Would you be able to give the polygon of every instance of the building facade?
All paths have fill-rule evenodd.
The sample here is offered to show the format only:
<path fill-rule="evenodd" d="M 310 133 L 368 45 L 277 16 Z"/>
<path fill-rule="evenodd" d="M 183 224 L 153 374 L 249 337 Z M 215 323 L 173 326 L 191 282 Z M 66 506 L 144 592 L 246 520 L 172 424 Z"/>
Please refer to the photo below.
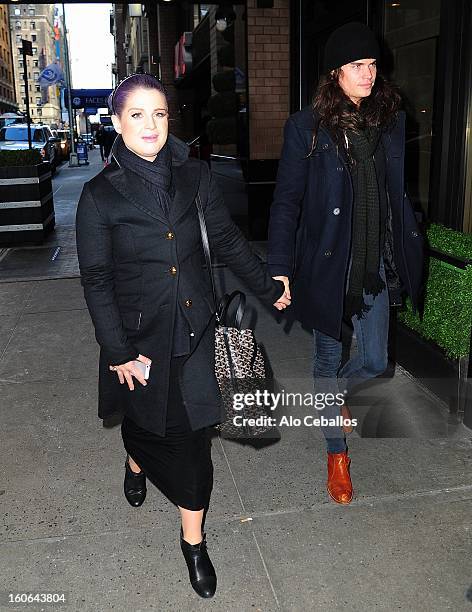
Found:
<path fill-rule="evenodd" d="M 9 16 L 8 7 L 5 5 L 0 5 L 0 114 L 8 112 L 17 112 L 18 108 L 16 101 L 16 97 L 11 44 Z"/>
<path fill-rule="evenodd" d="M 10 5 L 10 28 L 12 44 L 16 94 L 20 111 L 26 112 L 26 95 L 29 97 L 30 112 L 32 121 L 45 123 L 57 127 L 61 122 L 60 92 L 58 87 L 41 88 L 37 81 L 40 73 L 44 68 L 56 60 L 56 47 L 55 18 L 57 23 L 57 17 L 54 4 L 38 3 Z M 31 40 L 33 56 L 26 56 L 26 66 L 23 65 L 22 44 L 21 39 Z M 23 74 L 26 69 L 28 80 L 28 90 L 26 93 Z"/>
<path fill-rule="evenodd" d="M 264 238 L 283 138 L 283 126 L 288 116 L 310 103 L 321 72 L 324 45 L 331 32 L 340 25 L 355 20 L 366 23 L 374 30 L 383 48 L 379 68 L 386 77 L 396 82 L 401 91 L 407 116 L 406 187 L 420 218 L 440 223 L 457 230 L 472 232 L 472 101 L 471 97 L 472 75 L 472 8 L 468 0 L 446 3 L 440 0 L 338 0 L 251 0 L 232 2 L 224 1 L 204 3 L 171 1 L 145 2 L 141 16 L 131 17 L 127 6 L 122 6 L 124 46 L 127 59 L 126 73 L 145 70 L 160 76 L 169 92 L 173 132 L 186 140 L 209 140 L 213 153 L 231 155 L 241 162 L 247 186 L 251 234 L 253 238 Z"/>

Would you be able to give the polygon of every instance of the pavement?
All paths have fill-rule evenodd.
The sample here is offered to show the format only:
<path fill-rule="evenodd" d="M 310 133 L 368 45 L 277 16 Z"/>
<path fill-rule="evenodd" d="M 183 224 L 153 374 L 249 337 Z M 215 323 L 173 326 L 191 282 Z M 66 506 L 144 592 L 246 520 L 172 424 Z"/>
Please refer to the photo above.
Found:
<path fill-rule="evenodd" d="M 119 426 L 104 428 L 96 413 L 98 351 L 78 276 L 74 238 L 74 212 L 83 183 L 101 168 L 98 151 L 90 151 L 90 166 L 59 169 L 54 181 L 57 228 L 44 245 L 6 250 L 0 253 L 0 386 L 1 442 L 0 503 L 2 516 L 0 542 L 0 610 L 134 611 L 339 611 L 472 611 L 471 533 L 472 529 L 472 433 L 448 414 L 447 407 L 404 369 L 392 364 L 386 375 L 364 386 L 353 399 L 352 412 L 360 424 L 348 438 L 355 497 L 350 506 L 337 506 L 326 494 L 326 455 L 323 437 L 316 427 L 280 426 L 280 439 L 256 446 L 214 437 L 212 447 L 216 481 L 206 524 L 208 547 L 218 574 L 218 589 L 214 600 L 200 600 L 190 587 L 178 543 L 179 525 L 176 509 L 151 484 L 143 507 L 130 508 L 122 493 L 124 453 Z M 249 317 L 259 342 L 264 345 L 279 390 L 311 392 L 311 334 L 262 308 L 249 294 Z M 9 604 L 9 593 L 64 593 L 65 603 Z M 226 267 L 216 266 L 220 288 L 228 290 L 242 285 Z M 224 181 L 224 168 L 219 170 L 223 190 L 231 190 L 234 177 Z M 257 242 L 253 249 L 264 259 L 265 245 Z"/>

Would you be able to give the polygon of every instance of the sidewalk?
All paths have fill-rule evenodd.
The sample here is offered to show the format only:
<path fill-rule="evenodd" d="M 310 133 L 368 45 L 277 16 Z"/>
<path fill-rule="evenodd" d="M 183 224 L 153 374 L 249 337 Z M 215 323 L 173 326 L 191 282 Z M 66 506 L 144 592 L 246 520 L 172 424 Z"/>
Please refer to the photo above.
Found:
<path fill-rule="evenodd" d="M 38 249 L 28 255 L 26 248 L 8 252 L 0 264 L 0 412 L 2 418 L 0 504 L 2 514 L 0 556 L 4 561 L 0 584 L 0 609 L 108 612 L 216 610 L 221 612 L 278 611 L 472 611 L 471 531 L 472 525 L 472 433 L 450 419 L 445 406 L 400 368 L 362 389 L 352 409 L 361 424 L 348 439 L 355 498 L 350 506 L 340 507 L 329 500 L 326 491 L 325 445 L 319 430 L 308 427 L 282 427 L 280 440 L 261 449 L 214 437 L 215 486 L 207 519 L 208 547 L 218 573 L 218 591 L 213 601 L 200 600 L 190 587 L 178 542 L 179 528 L 176 509 L 150 484 L 145 504 L 137 510 L 128 505 L 122 492 L 124 454 L 119 428 L 103 428 L 96 415 L 98 350 L 77 274 L 73 240 L 73 215 L 83 181 L 99 170 L 98 151 L 91 151 L 91 167 L 77 169 L 61 168 L 54 183 L 58 228 L 42 251 L 61 248 L 53 261 Z M 250 315 L 258 340 L 264 344 L 279 387 L 288 391 L 311 392 L 311 336 L 297 325 L 285 331 L 285 325 L 249 296 Z M 28 592 L 66 593 L 66 605 L 8 606 L 5 594 Z M 241 285 L 227 268 L 217 268 L 221 286 L 227 290 Z M 264 245 L 255 245 L 262 255 Z"/>

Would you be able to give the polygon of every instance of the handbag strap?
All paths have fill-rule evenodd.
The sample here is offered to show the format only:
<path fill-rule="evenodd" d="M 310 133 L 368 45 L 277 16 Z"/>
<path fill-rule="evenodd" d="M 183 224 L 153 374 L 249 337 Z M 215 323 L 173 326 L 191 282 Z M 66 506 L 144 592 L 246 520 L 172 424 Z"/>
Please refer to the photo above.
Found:
<path fill-rule="evenodd" d="M 225 294 L 221 299 L 218 306 L 218 317 L 221 325 L 228 327 L 233 327 L 240 330 L 245 311 L 246 303 L 246 296 L 242 291 L 236 290 L 229 295 Z M 229 305 L 238 297 L 238 303 L 232 324 L 227 321 Z"/>
<path fill-rule="evenodd" d="M 217 305 L 217 301 L 215 285 L 212 266 L 211 259 L 211 255 L 205 219 L 201 199 L 199 191 L 196 197 L 196 204 L 198 212 L 199 221 L 201 234 L 204 253 L 211 286 L 214 306 L 215 314 L 218 309 Z"/>

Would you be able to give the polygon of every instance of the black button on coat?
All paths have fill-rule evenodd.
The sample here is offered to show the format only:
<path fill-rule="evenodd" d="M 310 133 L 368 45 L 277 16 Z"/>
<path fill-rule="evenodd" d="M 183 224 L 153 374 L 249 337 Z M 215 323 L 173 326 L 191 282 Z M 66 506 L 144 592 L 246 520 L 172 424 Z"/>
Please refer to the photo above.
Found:
<path fill-rule="evenodd" d="M 340 338 L 352 235 L 353 189 L 351 175 L 343 150 L 337 147 L 325 129 L 319 129 L 316 147 L 312 155 L 308 156 L 311 149 L 315 119 L 312 108 L 308 106 L 290 117 L 285 124 L 284 142 L 270 214 L 268 259 L 269 271 L 274 276 L 281 275 L 288 276 L 291 282 L 292 308 L 298 319 L 307 327 L 317 329 L 335 338 Z M 392 129 L 381 134 L 386 157 L 387 197 L 391 213 L 394 263 L 406 291 L 417 307 L 423 280 L 423 238 L 417 224 L 414 212 L 404 187 L 405 114 L 400 112 Z M 332 214 L 336 209 L 343 214 Z"/>
<path fill-rule="evenodd" d="M 141 181 L 115 161 L 84 185 L 77 212 L 77 244 L 82 286 L 100 348 L 99 389 L 99 418 L 105 418 L 117 412 L 124 413 L 145 429 L 164 436 L 165 430 L 169 374 L 175 315 L 178 301 L 182 305 L 191 298 L 192 307 L 184 309 L 189 326 L 191 351 L 182 368 L 181 388 L 190 423 L 194 430 L 217 423 L 220 419 L 220 394 L 214 373 L 214 325 L 211 291 L 207 270 L 202 267 L 203 255 L 195 198 L 199 190 L 203 204 L 211 248 L 220 261 L 226 263 L 267 306 L 271 306 L 282 294 L 281 284 L 271 279 L 239 230 L 233 223 L 206 163 L 188 157 L 188 145 L 169 134 L 173 163 L 173 173 L 176 190 L 168 220 L 150 198 Z M 109 365 L 119 365 L 136 358 L 140 353 L 153 360 L 147 387 L 135 381 L 135 391 L 129 391 L 127 384 L 120 385 L 117 374 L 109 369 Z"/>

